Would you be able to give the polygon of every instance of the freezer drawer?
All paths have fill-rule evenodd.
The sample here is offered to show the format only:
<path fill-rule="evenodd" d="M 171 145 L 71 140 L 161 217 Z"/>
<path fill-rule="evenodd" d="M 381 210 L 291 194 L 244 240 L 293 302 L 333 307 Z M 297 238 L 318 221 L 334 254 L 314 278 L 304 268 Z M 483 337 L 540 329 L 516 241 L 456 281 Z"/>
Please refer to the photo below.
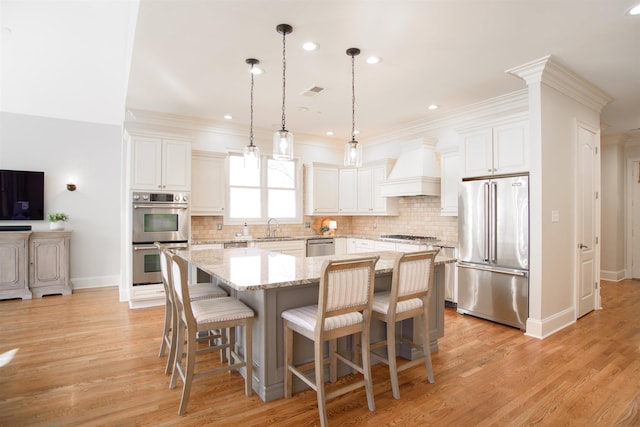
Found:
<path fill-rule="evenodd" d="M 524 271 L 513 271 L 514 275 L 496 268 L 481 269 L 467 266 L 463 263 L 458 264 L 458 299 L 457 312 L 467 314 L 515 327 L 525 330 L 528 315 L 528 273 Z"/>

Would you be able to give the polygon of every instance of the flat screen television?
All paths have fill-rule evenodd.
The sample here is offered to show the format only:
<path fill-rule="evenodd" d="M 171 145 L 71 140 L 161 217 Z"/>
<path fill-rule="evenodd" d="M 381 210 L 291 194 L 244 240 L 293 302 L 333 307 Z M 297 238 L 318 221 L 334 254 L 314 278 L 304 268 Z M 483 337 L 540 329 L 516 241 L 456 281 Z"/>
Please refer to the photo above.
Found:
<path fill-rule="evenodd" d="M 44 172 L 5 170 L 0 170 L 0 220 L 44 220 Z"/>

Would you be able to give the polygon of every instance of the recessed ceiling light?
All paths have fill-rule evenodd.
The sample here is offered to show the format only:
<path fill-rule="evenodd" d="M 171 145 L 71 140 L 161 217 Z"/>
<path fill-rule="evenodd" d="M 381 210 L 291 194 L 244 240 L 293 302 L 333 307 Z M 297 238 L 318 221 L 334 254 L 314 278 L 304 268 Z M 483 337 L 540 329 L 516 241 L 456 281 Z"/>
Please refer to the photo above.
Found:
<path fill-rule="evenodd" d="M 435 104 L 432 104 L 428 106 L 428 109 L 431 110 L 435 110 L 439 108 L 439 106 Z"/>
<path fill-rule="evenodd" d="M 317 43 L 310 41 L 303 43 L 303 49 L 306 51 L 313 51 L 317 50 L 319 46 L 318 45 Z"/>
<path fill-rule="evenodd" d="M 328 136 L 333 136 L 334 134 L 334 132 L 332 131 L 327 131 L 326 134 Z"/>
<path fill-rule="evenodd" d="M 640 4 L 638 4 L 630 9 L 627 13 L 629 15 L 633 16 L 640 15 Z"/>
<path fill-rule="evenodd" d="M 300 112 L 308 112 L 309 110 L 309 108 L 307 107 L 301 106 L 296 108 Z"/>
<path fill-rule="evenodd" d="M 376 56 L 371 56 L 367 58 L 366 61 L 369 64 L 376 64 L 380 62 L 381 60 L 382 59 Z"/>
<path fill-rule="evenodd" d="M 228 115 L 224 115 L 224 119 L 229 120 L 231 120 L 233 117 L 232 116 L 227 114 Z"/>
<path fill-rule="evenodd" d="M 354 132 L 354 135 L 358 135 L 359 134 L 359 130 L 354 130 L 353 134 Z"/>

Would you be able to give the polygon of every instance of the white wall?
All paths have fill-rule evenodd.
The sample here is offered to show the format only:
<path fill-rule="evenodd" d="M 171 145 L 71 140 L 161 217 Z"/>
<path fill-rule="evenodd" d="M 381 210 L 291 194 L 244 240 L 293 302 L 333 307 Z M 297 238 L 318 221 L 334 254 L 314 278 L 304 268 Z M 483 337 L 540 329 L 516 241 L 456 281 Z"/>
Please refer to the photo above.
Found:
<path fill-rule="evenodd" d="M 601 233 L 601 267 L 600 278 L 607 280 L 622 280 L 625 276 L 625 237 L 624 233 L 625 227 L 625 170 L 624 141 L 619 137 L 604 137 L 601 154 L 602 180 L 602 210 Z"/>
<path fill-rule="evenodd" d="M 71 216 L 66 228 L 73 230 L 71 237 L 71 278 L 74 288 L 80 288 L 119 285 L 120 253 L 119 237 L 121 220 L 120 209 L 121 146 L 122 134 L 120 126 L 72 121 L 0 112 L 0 168 L 9 169 L 45 171 L 45 215 L 51 212 L 64 212 Z M 48 230 L 48 221 L 3 221 L 4 225 L 31 224 L 34 230 Z M 77 185 L 77 191 L 68 192 L 65 185 L 71 178 Z"/>

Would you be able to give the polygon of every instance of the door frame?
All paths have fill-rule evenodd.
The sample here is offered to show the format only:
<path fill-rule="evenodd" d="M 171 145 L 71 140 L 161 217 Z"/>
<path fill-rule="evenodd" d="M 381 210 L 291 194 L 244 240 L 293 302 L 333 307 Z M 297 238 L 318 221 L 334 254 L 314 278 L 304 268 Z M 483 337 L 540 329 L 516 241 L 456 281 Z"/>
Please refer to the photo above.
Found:
<path fill-rule="evenodd" d="M 626 256 L 625 265 L 625 278 L 632 278 L 633 274 L 633 240 L 630 235 L 633 225 L 632 220 L 633 222 L 633 194 L 632 187 L 634 176 L 632 176 L 633 168 L 633 163 L 636 162 L 640 163 L 640 157 L 631 157 L 626 159 L 625 170 L 625 175 L 626 179 L 624 181 L 626 198 L 625 196 L 626 213 L 625 230 L 624 229 L 625 239 Z"/>
<path fill-rule="evenodd" d="M 601 287 L 600 270 L 600 252 L 601 244 L 600 240 L 601 228 L 601 199 L 602 195 L 601 188 L 601 135 L 599 127 L 591 125 L 580 120 L 575 120 L 575 137 L 574 146 L 576 150 L 575 161 L 576 169 L 574 187 L 574 204 L 575 208 L 574 217 L 574 276 L 574 319 L 578 319 L 581 280 L 581 274 L 580 251 L 577 246 L 579 233 L 580 233 L 578 221 L 578 210 L 579 203 L 577 187 L 578 187 L 578 180 L 581 176 L 578 175 L 579 165 L 579 129 L 581 128 L 593 133 L 595 136 L 597 161 L 595 161 L 594 180 L 594 190 L 598 196 L 594 200 L 595 205 L 594 210 L 594 236 L 596 240 L 594 254 L 594 271 L 593 277 L 598 283 L 597 287 L 594 291 L 594 310 L 602 309 L 600 291 Z"/>

